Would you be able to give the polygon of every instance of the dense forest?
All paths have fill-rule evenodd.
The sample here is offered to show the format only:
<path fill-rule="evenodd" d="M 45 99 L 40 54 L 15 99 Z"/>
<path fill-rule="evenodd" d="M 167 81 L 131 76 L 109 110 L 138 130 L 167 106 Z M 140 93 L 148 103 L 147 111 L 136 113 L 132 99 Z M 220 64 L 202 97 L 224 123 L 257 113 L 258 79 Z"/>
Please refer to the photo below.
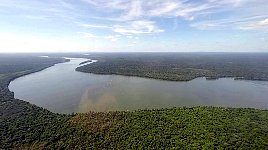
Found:
<path fill-rule="evenodd" d="M 145 149 L 239 149 L 268 149 L 268 111 L 246 108 L 197 107 L 189 108 L 185 107 L 179 108 L 148 110 L 139 110 L 131 112 L 127 111 L 109 112 L 90 112 L 83 114 L 57 114 L 29 103 L 22 100 L 15 99 L 13 93 L 8 90 L 8 85 L 11 80 L 20 76 L 41 70 L 58 63 L 67 61 L 59 58 L 47 58 L 24 56 L 10 56 L 1 54 L 0 59 L 0 92 L 0 149 Z M 107 62 L 106 58 L 98 60 L 102 62 Z"/>
<path fill-rule="evenodd" d="M 198 77 L 206 77 L 209 79 L 215 79 L 223 77 L 235 77 L 236 79 L 257 80 L 268 80 L 268 54 L 266 53 L 253 54 L 247 53 L 116 53 L 112 54 L 104 54 L 94 55 L 99 62 L 88 65 L 81 66 L 76 69 L 78 71 L 90 73 L 101 74 L 115 74 L 120 75 L 144 77 L 158 79 L 176 81 L 188 81 Z"/>

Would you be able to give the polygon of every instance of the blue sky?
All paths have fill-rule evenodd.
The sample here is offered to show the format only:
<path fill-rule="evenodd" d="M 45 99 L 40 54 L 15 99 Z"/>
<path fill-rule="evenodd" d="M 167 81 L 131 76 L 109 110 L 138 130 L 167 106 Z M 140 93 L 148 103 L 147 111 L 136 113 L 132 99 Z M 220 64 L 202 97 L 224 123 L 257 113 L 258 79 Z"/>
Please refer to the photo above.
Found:
<path fill-rule="evenodd" d="M 176 52 L 268 52 L 268 0 L 18 0 L 0 0 L 0 52 L 101 52 L 133 52 L 137 51 Z"/>

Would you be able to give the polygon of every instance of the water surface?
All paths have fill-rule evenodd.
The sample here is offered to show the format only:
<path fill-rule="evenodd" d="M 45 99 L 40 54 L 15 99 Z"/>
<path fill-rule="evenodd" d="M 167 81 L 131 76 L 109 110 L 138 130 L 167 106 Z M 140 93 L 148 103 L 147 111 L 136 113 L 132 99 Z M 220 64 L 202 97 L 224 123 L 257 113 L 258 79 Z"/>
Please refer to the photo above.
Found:
<path fill-rule="evenodd" d="M 204 78 L 198 78 L 188 82 L 179 82 L 165 81 L 133 77 L 129 77 L 114 75 L 99 75 L 76 72 L 75 69 L 80 63 L 87 60 L 82 58 L 76 58 L 68 62 L 55 65 L 42 71 L 18 78 L 10 83 L 9 89 L 15 93 L 15 97 L 48 109 L 54 112 L 64 113 L 96 111 L 127 110 L 147 109 L 169 107 L 192 106 L 206 105 L 211 106 L 246 107 L 268 109 L 268 82 L 258 81 L 248 81 L 234 80 L 231 78 L 223 78 L 216 80 L 207 80 Z"/>

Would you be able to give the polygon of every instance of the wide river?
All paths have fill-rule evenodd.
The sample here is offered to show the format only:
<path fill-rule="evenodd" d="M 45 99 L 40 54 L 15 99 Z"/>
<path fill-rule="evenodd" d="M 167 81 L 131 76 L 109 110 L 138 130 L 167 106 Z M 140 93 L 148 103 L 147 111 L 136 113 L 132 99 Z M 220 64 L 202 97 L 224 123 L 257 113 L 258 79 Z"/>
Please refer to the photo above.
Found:
<path fill-rule="evenodd" d="M 54 112 L 63 113 L 79 112 L 98 111 L 129 110 L 176 107 L 187 106 L 216 106 L 239 107 L 248 107 L 266 109 L 268 108 L 268 82 L 235 80 L 231 78 L 223 78 L 216 80 L 207 80 L 204 78 L 198 78 L 188 82 L 180 82 L 164 81 L 134 77 L 129 77 L 114 75 L 99 75 L 77 72 L 74 70 L 82 62 L 87 60 L 79 57 L 68 62 L 57 64 L 42 71 L 18 78 L 10 83 L 9 89 L 15 93 L 15 97 L 29 102 L 45 108 Z"/>

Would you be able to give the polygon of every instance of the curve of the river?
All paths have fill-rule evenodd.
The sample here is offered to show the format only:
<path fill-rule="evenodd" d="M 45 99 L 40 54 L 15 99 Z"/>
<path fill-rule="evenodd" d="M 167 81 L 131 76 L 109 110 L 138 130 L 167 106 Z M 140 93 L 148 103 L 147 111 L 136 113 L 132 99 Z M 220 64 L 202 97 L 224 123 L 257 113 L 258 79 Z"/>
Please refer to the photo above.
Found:
<path fill-rule="evenodd" d="M 223 78 L 216 80 L 207 80 L 204 78 L 198 78 L 188 82 L 179 82 L 165 81 L 135 77 L 130 77 L 115 75 L 99 75 L 76 72 L 75 69 L 82 62 L 88 60 L 83 58 L 72 58 L 70 62 L 61 63 L 36 73 L 21 77 L 16 79 L 9 84 L 9 89 L 15 93 L 15 97 L 29 102 L 45 108 L 54 112 L 63 113 L 79 112 L 98 111 L 131 110 L 143 109 L 162 108 L 188 106 L 205 106 L 242 107 L 247 107 L 264 109 L 268 109 L 268 82 L 260 81 L 252 81 L 234 80 L 231 78 Z"/>

